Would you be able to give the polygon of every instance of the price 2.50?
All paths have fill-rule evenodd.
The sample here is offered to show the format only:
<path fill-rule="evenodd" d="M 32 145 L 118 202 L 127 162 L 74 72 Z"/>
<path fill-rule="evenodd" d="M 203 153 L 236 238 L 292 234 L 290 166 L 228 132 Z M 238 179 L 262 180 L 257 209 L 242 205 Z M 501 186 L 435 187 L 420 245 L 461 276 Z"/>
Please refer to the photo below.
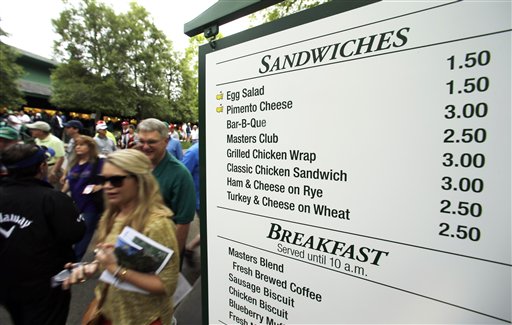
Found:
<path fill-rule="evenodd" d="M 481 203 L 460 201 L 452 207 L 452 202 L 449 200 L 440 200 L 441 206 L 440 212 L 447 214 L 453 214 L 463 216 L 469 216 L 477 218 L 481 216 L 483 212 L 483 208 Z"/>
<path fill-rule="evenodd" d="M 478 241 L 481 236 L 480 229 L 476 227 L 470 227 L 463 225 L 457 225 L 455 229 L 451 228 L 451 226 L 447 223 L 440 223 L 439 226 L 442 229 L 439 231 L 439 235 L 449 237 L 461 239 L 468 239 L 472 241 Z"/>
<path fill-rule="evenodd" d="M 482 128 L 478 128 L 474 129 L 470 128 L 466 128 L 461 130 L 461 134 L 457 136 L 457 131 L 453 129 L 445 129 L 444 132 L 445 137 L 444 139 L 444 143 L 460 143 L 458 142 L 467 143 L 481 143 L 485 142 L 487 137 L 487 133 L 486 129 Z"/>

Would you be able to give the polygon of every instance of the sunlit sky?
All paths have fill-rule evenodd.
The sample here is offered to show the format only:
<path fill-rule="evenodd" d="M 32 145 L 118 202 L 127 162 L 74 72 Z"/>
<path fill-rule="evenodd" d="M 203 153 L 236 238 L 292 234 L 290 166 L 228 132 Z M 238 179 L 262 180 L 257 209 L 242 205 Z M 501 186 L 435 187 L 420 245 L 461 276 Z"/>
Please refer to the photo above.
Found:
<path fill-rule="evenodd" d="M 0 0 L 0 27 L 10 35 L 1 39 L 4 43 L 46 58 L 53 58 L 52 52 L 53 41 L 58 39 L 50 20 L 57 18 L 64 7 L 62 0 Z M 218 1 L 216 0 L 136 0 L 138 4 L 146 8 L 157 27 L 164 32 L 173 43 L 176 50 L 182 50 L 188 46 L 188 37 L 183 32 L 184 24 L 195 18 Z M 236 21 L 220 27 L 222 34 L 227 36 L 245 29 L 250 24 L 243 18 Z M 111 6 L 117 13 L 126 12 L 129 8 L 129 3 L 135 0 L 97 0 Z M 73 3 L 79 0 L 69 0 Z"/>

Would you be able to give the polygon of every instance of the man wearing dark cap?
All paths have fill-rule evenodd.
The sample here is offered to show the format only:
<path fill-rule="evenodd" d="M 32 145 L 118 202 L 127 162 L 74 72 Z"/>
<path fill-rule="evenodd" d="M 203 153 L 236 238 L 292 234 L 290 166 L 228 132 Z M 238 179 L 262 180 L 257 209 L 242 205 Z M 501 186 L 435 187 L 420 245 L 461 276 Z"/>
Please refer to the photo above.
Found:
<path fill-rule="evenodd" d="M 65 159 L 68 164 L 71 161 L 74 154 L 75 143 L 75 139 L 81 134 L 83 129 L 83 125 L 80 121 L 76 120 L 70 120 L 64 124 L 66 135 L 70 137 L 70 141 L 69 141 L 65 150 Z M 64 185 L 67 171 L 67 165 L 60 180 L 61 185 Z"/>
<path fill-rule="evenodd" d="M 30 124 L 26 124 L 26 126 L 30 131 L 33 138 L 35 138 L 35 143 L 40 146 L 44 146 L 53 149 L 55 153 L 54 157 L 48 160 L 48 180 L 51 185 L 58 189 L 61 188 L 59 180 L 62 175 L 61 167 L 64 161 L 65 152 L 63 140 L 61 140 L 51 133 L 51 128 L 49 124 L 43 121 L 38 121 Z"/>
<path fill-rule="evenodd" d="M 83 128 L 83 123 L 78 120 L 71 120 L 65 123 L 64 124 L 64 128 L 67 129 L 75 129 L 79 132 L 82 132 Z"/>
<path fill-rule="evenodd" d="M 0 302 L 6 308 L 15 324 L 30 324 L 65 325 L 69 310 L 70 293 L 58 287 L 52 287 L 51 278 L 62 270 L 63 266 L 74 257 L 72 245 L 81 239 L 85 231 L 85 226 L 71 198 L 53 188 L 45 181 L 47 170 L 48 149 L 28 144 L 14 144 L 3 150 L 0 162 L 8 169 L 8 176 L 0 179 Z"/>

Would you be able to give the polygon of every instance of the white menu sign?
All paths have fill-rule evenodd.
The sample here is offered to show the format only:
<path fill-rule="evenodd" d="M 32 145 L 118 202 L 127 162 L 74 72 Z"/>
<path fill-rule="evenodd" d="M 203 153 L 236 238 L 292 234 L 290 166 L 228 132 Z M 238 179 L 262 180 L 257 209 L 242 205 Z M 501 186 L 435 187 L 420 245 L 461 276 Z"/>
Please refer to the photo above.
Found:
<path fill-rule="evenodd" d="M 445 323 L 511 323 L 511 1 L 384 1 L 301 25 L 205 54 L 205 118 L 208 308 L 208 323 L 235 324 Z"/>

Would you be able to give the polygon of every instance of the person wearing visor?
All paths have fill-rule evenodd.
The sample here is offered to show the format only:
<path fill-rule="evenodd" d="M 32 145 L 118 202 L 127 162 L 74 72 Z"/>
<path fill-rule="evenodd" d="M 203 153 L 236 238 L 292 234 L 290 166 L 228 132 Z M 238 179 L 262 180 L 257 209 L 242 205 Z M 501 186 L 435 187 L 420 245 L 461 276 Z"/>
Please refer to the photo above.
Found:
<path fill-rule="evenodd" d="M 71 296 L 69 291 L 64 291 L 60 287 L 51 287 L 51 278 L 61 270 L 67 261 L 74 258 L 73 244 L 81 239 L 85 231 L 85 226 L 71 198 L 55 189 L 46 181 L 48 170 L 47 161 L 53 152 L 46 148 L 28 144 L 13 144 L 2 151 L 0 161 L 8 170 L 8 175 L 0 179 L 0 302 L 9 313 L 14 324 L 46 324 L 50 325 L 66 324 Z"/>

